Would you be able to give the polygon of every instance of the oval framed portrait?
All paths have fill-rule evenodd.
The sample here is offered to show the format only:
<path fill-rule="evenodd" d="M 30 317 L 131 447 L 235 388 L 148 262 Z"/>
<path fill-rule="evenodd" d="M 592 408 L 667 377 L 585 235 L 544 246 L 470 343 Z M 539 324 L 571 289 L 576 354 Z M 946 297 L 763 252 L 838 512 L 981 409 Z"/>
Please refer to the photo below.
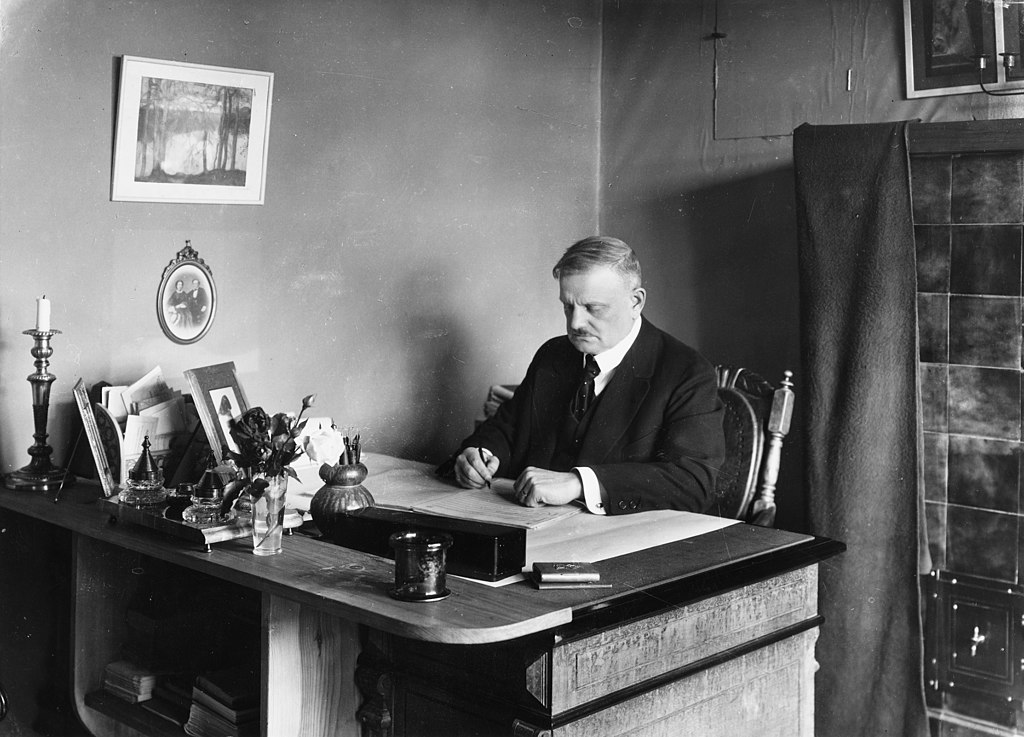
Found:
<path fill-rule="evenodd" d="M 158 290 L 156 304 L 159 323 L 165 335 L 176 344 L 188 344 L 197 342 L 209 331 L 215 317 L 217 301 L 216 289 L 211 270 L 192 247 L 190 241 L 186 241 L 186 245 L 166 267 Z"/>

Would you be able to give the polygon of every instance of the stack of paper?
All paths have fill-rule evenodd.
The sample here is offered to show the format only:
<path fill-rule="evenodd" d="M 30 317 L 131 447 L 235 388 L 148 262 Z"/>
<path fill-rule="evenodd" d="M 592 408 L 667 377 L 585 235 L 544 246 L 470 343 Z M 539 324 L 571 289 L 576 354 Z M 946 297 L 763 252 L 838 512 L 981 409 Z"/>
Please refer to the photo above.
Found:
<path fill-rule="evenodd" d="M 171 482 L 171 473 L 181 461 L 198 420 L 194 405 L 187 403 L 181 392 L 169 388 L 158 365 L 130 386 L 111 386 L 103 382 L 93 387 L 91 394 L 100 401 L 89 402 L 81 378 L 76 385 L 76 398 L 89 444 L 105 494 L 111 496 L 114 484 L 124 484 L 141 453 L 144 439 L 149 438 L 151 455 L 164 470 L 165 482 Z"/>
<path fill-rule="evenodd" d="M 137 703 L 146 701 L 150 699 L 156 682 L 156 674 L 141 668 L 128 661 L 123 660 L 110 663 L 105 667 L 103 686 L 105 690 L 130 703 Z"/>

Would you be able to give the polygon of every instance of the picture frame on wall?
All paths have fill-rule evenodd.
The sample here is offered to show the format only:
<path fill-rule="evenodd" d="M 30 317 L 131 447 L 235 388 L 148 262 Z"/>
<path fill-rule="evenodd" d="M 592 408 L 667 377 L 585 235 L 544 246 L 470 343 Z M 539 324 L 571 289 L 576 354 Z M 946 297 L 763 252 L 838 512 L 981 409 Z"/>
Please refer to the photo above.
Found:
<path fill-rule="evenodd" d="M 239 449 L 229 434 L 228 423 L 232 418 L 239 416 L 250 408 L 245 394 L 238 380 L 234 362 L 228 362 L 186 370 L 184 374 L 189 386 L 195 406 L 215 459 L 219 463 L 222 459 L 222 450 L 225 446 L 236 453 Z"/>
<path fill-rule="evenodd" d="M 111 198 L 115 201 L 233 204 L 264 204 L 274 73 L 268 72 L 124 56 L 121 65 L 114 148 Z"/>
<path fill-rule="evenodd" d="M 174 342 L 180 344 L 189 344 L 197 342 L 209 331 L 215 317 L 217 305 L 217 292 L 211 269 L 192 247 L 190 241 L 186 239 L 186 244 L 165 267 L 157 293 L 156 307 L 159 323 L 165 335 Z"/>
<path fill-rule="evenodd" d="M 1024 78 L 1020 71 L 1020 56 L 1016 68 L 1007 69 L 1003 63 L 1006 53 L 1020 52 L 1022 31 L 1019 7 L 996 0 L 904 0 L 904 29 L 906 92 L 908 98 L 1001 91 L 1024 88 Z M 985 57 L 985 69 L 979 69 L 979 57 Z"/>

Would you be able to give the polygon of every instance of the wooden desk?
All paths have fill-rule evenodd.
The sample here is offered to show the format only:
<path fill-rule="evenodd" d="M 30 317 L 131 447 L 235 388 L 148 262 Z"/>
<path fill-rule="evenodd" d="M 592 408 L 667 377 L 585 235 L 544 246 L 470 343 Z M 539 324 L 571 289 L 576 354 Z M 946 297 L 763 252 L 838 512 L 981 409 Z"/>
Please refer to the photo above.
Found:
<path fill-rule="evenodd" d="M 283 555 L 257 559 L 242 540 L 218 544 L 210 554 L 139 527 L 117 524 L 93 502 L 95 488 L 74 487 L 55 505 L 44 495 L 2 490 L 0 506 L 69 529 L 73 537 L 75 600 L 73 643 L 75 704 L 84 723 L 96 735 L 182 735 L 137 707 L 102 698 L 102 667 L 119 657 L 126 603 L 141 558 L 236 585 L 259 596 L 263 734 L 272 737 L 373 734 L 611 735 L 645 727 L 644 735 L 810 735 L 813 731 L 813 645 L 817 635 L 817 562 L 844 549 L 834 541 L 742 525 L 603 562 L 602 572 L 611 590 L 538 591 L 525 582 L 497 588 L 450 578 L 451 598 L 428 604 L 399 603 L 385 593 L 394 576 L 390 560 L 330 545 L 299 533 L 286 539 Z"/>

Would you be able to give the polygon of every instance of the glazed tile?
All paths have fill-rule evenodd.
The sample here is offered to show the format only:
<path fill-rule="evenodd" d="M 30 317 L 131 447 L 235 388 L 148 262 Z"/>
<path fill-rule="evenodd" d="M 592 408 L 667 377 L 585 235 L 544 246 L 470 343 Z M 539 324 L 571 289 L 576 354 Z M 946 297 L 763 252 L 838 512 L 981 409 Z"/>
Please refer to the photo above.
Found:
<path fill-rule="evenodd" d="M 931 556 L 933 568 L 940 569 L 945 568 L 946 562 L 947 515 L 946 513 L 947 505 L 943 503 L 925 502 L 925 521 L 929 552 Z"/>
<path fill-rule="evenodd" d="M 920 363 L 920 376 L 922 400 L 922 422 L 924 430 L 929 431 L 946 432 L 948 424 L 948 416 L 947 401 L 948 367 L 944 364 L 934 364 Z"/>
<path fill-rule="evenodd" d="M 951 183 L 951 156 L 945 155 L 912 157 L 911 162 L 911 180 L 913 217 L 916 224 L 950 223 Z"/>
<path fill-rule="evenodd" d="M 916 289 L 920 292 L 931 292 L 944 293 L 949 291 L 950 256 L 950 226 L 938 226 L 920 225 L 915 227 L 915 241 L 918 285 Z"/>
<path fill-rule="evenodd" d="M 1021 300 L 1017 298 L 960 296 L 952 295 L 949 299 L 948 331 L 948 362 L 952 364 L 1020 369 L 1021 353 Z M 926 323 L 922 322 L 921 332 L 922 352 L 924 347 Z"/>
<path fill-rule="evenodd" d="M 951 293 L 982 295 L 1021 296 L 1021 271 L 1022 229 L 1020 225 L 989 225 L 985 226 L 964 226 L 951 228 L 950 289 Z"/>
<path fill-rule="evenodd" d="M 925 496 L 926 500 L 936 502 L 945 502 L 947 498 L 947 465 L 949 437 L 946 433 L 924 432 L 924 468 Z"/>
<path fill-rule="evenodd" d="M 953 223 L 1020 223 L 1024 218 L 1024 183 L 1022 179 L 1022 153 L 1014 153 L 954 155 L 952 159 L 951 218 Z"/>
<path fill-rule="evenodd" d="M 947 548 L 946 552 L 947 568 L 952 572 L 1013 581 L 1017 576 L 1018 516 L 952 505 L 947 506 Z"/>
<path fill-rule="evenodd" d="M 948 344 L 949 318 L 949 299 L 948 295 L 930 294 L 918 294 L 918 303 L 919 350 L 921 362 L 944 363 L 949 361 Z"/>
<path fill-rule="evenodd" d="M 1020 443 L 953 435 L 949 437 L 948 456 L 948 501 L 952 504 L 1014 513 L 1018 511 L 1020 468 Z"/>
<path fill-rule="evenodd" d="M 949 366 L 948 381 L 948 427 L 950 433 L 972 435 L 1009 440 L 1021 440 L 1021 394 L 1020 371 L 962 366 Z"/>

